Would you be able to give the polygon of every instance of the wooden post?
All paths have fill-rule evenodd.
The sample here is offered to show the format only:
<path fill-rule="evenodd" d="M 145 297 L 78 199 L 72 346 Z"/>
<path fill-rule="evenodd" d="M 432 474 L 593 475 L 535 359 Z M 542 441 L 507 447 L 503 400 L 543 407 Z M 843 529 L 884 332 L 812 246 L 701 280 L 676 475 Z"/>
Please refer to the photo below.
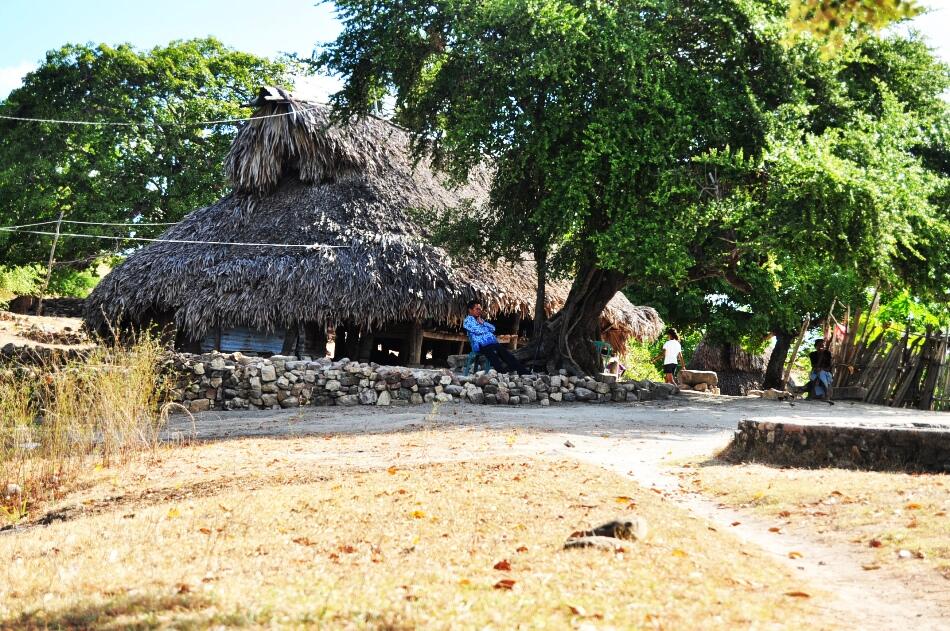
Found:
<path fill-rule="evenodd" d="M 416 321 L 411 323 L 409 335 L 409 353 L 407 359 L 406 365 L 418 365 L 422 363 L 422 353 L 423 331 L 421 322 Z"/>
<path fill-rule="evenodd" d="M 36 315 L 41 316 L 43 312 L 43 301 L 46 294 L 51 277 L 54 261 L 56 247 L 60 233 L 61 223 L 64 215 L 64 211 L 60 210 L 55 227 L 55 232 L 52 243 L 48 261 L 48 268 L 44 284 L 40 294 L 38 303 L 37 304 Z"/>
<path fill-rule="evenodd" d="M 510 345 L 511 350 L 516 350 L 518 346 L 518 340 L 519 332 L 522 316 L 520 311 L 515 314 L 512 330 L 512 334 L 513 336 L 511 340 Z"/>

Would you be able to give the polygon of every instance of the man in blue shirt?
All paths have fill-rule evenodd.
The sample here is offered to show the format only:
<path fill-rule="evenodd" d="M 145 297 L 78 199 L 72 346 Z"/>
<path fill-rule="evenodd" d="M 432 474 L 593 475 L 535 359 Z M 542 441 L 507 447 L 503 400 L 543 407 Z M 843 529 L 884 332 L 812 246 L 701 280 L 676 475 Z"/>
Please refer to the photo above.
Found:
<path fill-rule="evenodd" d="M 472 345 L 472 350 L 480 353 L 486 357 L 494 369 L 500 373 L 515 372 L 522 375 L 530 373 L 508 349 L 499 344 L 494 334 L 495 328 L 491 323 L 485 321 L 482 317 L 482 305 L 476 300 L 471 300 L 467 305 L 469 315 L 464 320 L 463 327 L 469 335 Z"/>

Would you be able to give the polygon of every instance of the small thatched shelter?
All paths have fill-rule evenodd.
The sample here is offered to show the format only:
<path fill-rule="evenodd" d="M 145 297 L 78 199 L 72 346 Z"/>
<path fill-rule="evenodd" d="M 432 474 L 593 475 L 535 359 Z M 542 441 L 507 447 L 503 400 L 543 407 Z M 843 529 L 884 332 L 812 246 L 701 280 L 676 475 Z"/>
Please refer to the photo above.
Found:
<path fill-rule="evenodd" d="M 381 361 L 398 352 L 401 363 L 417 364 L 431 352 L 433 361 L 460 350 L 460 326 L 468 299 L 479 298 L 503 334 L 524 334 L 532 316 L 536 279 L 533 263 L 460 265 L 426 239 L 426 231 L 412 217 L 411 209 L 445 209 L 469 200 L 477 204 L 485 199 L 490 177 L 478 173 L 462 188 L 448 187 L 425 161 L 413 165 L 407 134 L 388 122 L 370 117 L 339 126 L 331 123 L 327 109 L 294 98 L 280 89 L 263 89 L 256 101 L 256 116 L 239 131 L 224 165 L 234 191 L 213 205 L 196 210 L 163 234 L 163 241 L 140 249 L 103 279 L 87 301 L 86 321 L 94 329 L 104 331 L 110 322 L 170 324 L 176 328 L 176 343 L 182 348 L 283 352 L 323 355 L 328 332 L 335 333 L 337 354 Z M 619 293 L 604 312 L 602 322 L 606 338 L 617 346 L 631 336 L 653 340 L 663 325 L 654 309 L 633 306 Z M 556 281 L 548 287 L 546 310 L 556 311 L 566 298 L 569 283 Z"/>

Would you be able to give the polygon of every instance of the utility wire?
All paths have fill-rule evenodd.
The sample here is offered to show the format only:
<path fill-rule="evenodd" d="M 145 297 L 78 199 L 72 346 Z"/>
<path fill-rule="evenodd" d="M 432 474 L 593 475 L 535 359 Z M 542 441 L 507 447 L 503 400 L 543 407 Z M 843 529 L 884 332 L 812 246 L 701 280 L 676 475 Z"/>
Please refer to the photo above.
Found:
<path fill-rule="evenodd" d="M 4 115 L 0 114 L 0 119 L 28 122 L 96 126 L 153 126 L 155 122 L 100 121 L 88 121 L 24 117 Z M 292 116 L 324 107 L 324 104 L 318 104 L 312 107 L 297 109 L 288 112 L 248 117 L 188 122 L 181 122 L 173 121 L 169 124 L 183 126 L 206 126 L 235 123 L 270 118 Z"/>
<path fill-rule="evenodd" d="M 137 241 L 163 243 L 194 244 L 201 245 L 218 245 L 264 247 L 316 249 L 341 249 L 351 247 L 346 245 L 302 244 L 290 244 L 266 243 L 206 241 L 175 239 L 166 239 L 101 235 L 80 234 L 76 233 L 57 233 L 62 237 L 71 237 L 112 240 L 117 241 Z M 0 231 L 18 233 L 25 233 L 41 235 L 56 236 L 55 232 L 29 230 L 22 230 L 15 227 L 0 227 Z"/>

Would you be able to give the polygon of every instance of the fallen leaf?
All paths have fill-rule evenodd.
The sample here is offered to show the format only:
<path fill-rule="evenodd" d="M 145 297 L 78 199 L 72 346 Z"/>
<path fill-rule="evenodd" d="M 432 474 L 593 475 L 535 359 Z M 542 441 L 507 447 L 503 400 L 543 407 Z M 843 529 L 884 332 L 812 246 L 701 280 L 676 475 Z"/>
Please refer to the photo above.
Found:
<path fill-rule="evenodd" d="M 786 596 L 798 598 L 811 598 L 810 594 L 802 591 L 791 591 L 789 592 L 785 592 Z"/>
<path fill-rule="evenodd" d="M 299 537 L 292 539 L 293 542 L 307 547 L 317 545 L 307 537 Z"/>
<path fill-rule="evenodd" d="M 784 510 L 780 512 L 779 511 L 778 516 L 784 518 L 790 517 L 791 514 L 788 510 Z"/>
<path fill-rule="evenodd" d="M 571 605 L 567 605 L 568 610 L 574 615 L 577 616 L 585 617 L 586 613 L 583 608 Z"/>
<path fill-rule="evenodd" d="M 199 529 L 199 532 L 206 535 L 210 535 L 212 531 L 208 528 L 207 527 L 203 527 Z"/>
<path fill-rule="evenodd" d="M 739 525 L 742 523 L 738 521 L 735 521 L 730 524 L 730 525 L 734 527 Z"/>
<path fill-rule="evenodd" d="M 192 590 L 191 589 L 189 585 L 185 583 L 180 583 L 177 587 L 177 593 L 182 594 L 188 593 Z"/>
<path fill-rule="evenodd" d="M 862 564 L 862 569 L 868 571 L 876 570 L 880 569 L 881 565 L 874 563 L 865 563 L 867 564 Z"/>
<path fill-rule="evenodd" d="M 421 519 L 425 517 L 426 515 L 424 511 L 418 510 L 416 510 L 411 513 L 410 514 L 411 517 L 417 519 Z"/>
<path fill-rule="evenodd" d="M 387 473 L 390 475 L 394 475 L 397 473 L 397 469 L 394 465 L 387 468 Z"/>
<path fill-rule="evenodd" d="M 918 510 L 922 508 L 922 505 L 918 503 L 914 502 L 909 503 L 905 505 L 905 510 Z"/>
<path fill-rule="evenodd" d="M 528 550 L 529 549 L 525 546 L 521 546 L 516 549 L 516 552 L 521 553 L 527 552 Z"/>
<path fill-rule="evenodd" d="M 796 551 L 792 551 L 788 553 L 788 557 L 791 559 L 798 559 L 803 557 L 802 553 Z"/>
<path fill-rule="evenodd" d="M 879 540 L 875 539 L 871 539 L 868 543 L 869 547 L 876 548 L 882 547 L 883 543 Z"/>
<path fill-rule="evenodd" d="M 916 528 L 918 525 L 918 521 L 916 518 L 912 518 L 910 522 L 907 523 L 906 527 L 909 528 Z"/>
<path fill-rule="evenodd" d="M 517 581 L 509 579 L 502 579 L 495 583 L 493 586 L 494 589 L 508 590 L 512 590 Z"/>
<path fill-rule="evenodd" d="M 357 551 L 354 546 L 347 544 L 341 544 L 338 548 L 339 551 L 346 554 L 351 554 Z"/>
<path fill-rule="evenodd" d="M 934 512 L 934 516 L 946 516 L 946 511 L 939 511 L 935 513 Z"/>
<path fill-rule="evenodd" d="M 471 581 L 468 579 L 460 579 L 458 583 L 461 586 L 467 586 L 471 585 Z"/>
<path fill-rule="evenodd" d="M 688 556 L 688 553 L 684 550 L 677 548 L 676 548 L 671 551 L 671 555 L 677 557 L 684 558 Z"/>
<path fill-rule="evenodd" d="M 778 533 L 782 532 L 781 531 L 781 528 L 776 526 L 773 526 L 768 529 L 769 532 Z"/>
<path fill-rule="evenodd" d="M 496 563 L 493 567 L 493 569 L 501 571 L 511 571 L 511 563 L 507 560 L 503 560 Z"/>
<path fill-rule="evenodd" d="M 181 515 L 180 511 L 177 507 L 173 507 L 168 510 L 167 514 L 167 518 L 172 519 L 179 517 Z"/>
<path fill-rule="evenodd" d="M 614 500 L 618 503 L 628 503 L 633 501 L 633 498 L 632 498 L 628 496 L 616 496 Z"/>
<path fill-rule="evenodd" d="M 570 448 L 574 448 L 575 446 L 572 442 L 568 440 L 569 441 L 565 441 L 564 446 Z"/>
<path fill-rule="evenodd" d="M 830 495 L 837 496 L 842 496 L 844 495 L 840 492 L 836 490 L 830 493 Z"/>

